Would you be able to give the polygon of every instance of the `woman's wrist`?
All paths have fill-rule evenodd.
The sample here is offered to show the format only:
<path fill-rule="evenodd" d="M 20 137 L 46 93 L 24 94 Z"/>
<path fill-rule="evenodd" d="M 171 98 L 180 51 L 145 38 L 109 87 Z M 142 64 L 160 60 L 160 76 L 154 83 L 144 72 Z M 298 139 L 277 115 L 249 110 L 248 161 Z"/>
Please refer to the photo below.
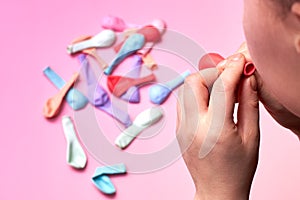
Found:
<path fill-rule="evenodd" d="M 249 196 L 241 195 L 225 196 L 207 196 L 195 195 L 194 200 L 248 200 L 249 198 Z"/>
<path fill-rule="evenodd" d="M 229 192 L 227 193 L 225 192 L 221 194 L 217 194 L 217 192 L 212 192 L 214 193 L 209 194 L 202 192 L 196 192 L 194 198 L 194 200 L 248 200 L 249 198 L 249 192 Z"/>

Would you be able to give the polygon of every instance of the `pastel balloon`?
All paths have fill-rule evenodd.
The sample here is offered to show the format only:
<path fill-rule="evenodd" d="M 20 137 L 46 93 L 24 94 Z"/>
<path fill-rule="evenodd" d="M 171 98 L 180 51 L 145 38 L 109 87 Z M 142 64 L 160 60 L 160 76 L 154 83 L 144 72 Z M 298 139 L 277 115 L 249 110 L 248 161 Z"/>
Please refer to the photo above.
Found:
<path fill-rule="evenodd" d="M 112 46 L 116 39 L 116 35 L 114 31 L 110 30 L 103 30 L 98 34 L 91 38 L 87 40 L 82 41 L 74 44 L 69 45 L 67 48 L 67 50 L 69 54 L 73 54 L 88 48 L 99 48 Z"/>
<path fill-rule="evenodd" d="M 68 164 L 73 167 L 76 168 L 80 169 L 85 168 L 87 162 L 87 158 L 85 153 L 81 145 L 80 144 L 75 131 L 75 127 L 70 117 L 69 116 L 65 116 L 62 118 L 62 122 L 63 130 L 67 143 L 66 159 Z"/>
<path fill-rule="evenodd" d="M 146 43 L 143 48 L 138 51 L 139 54 L 144 55 L 148 54 L 152 49 L 155 44 L 159 41 L 161 40 L 161 35 L 157 28 L 151 25 L 147 26 L 146 26 L 138 30 L 138 33 L 140 33 L 144 35 L 146 39 Z"/>
<path fill-rule="evenodd" d="M 91 56 L 92 57 L 93 57 L 101 68 L 101 69 L 105 69 L 108 65 L 98 54 L 96 50 L 96 48 L 87 48 L 89 49 L 85 49 L 81 51 L 81 52 Z M 73 42 L 72 40 L 72 44 L 78 43 L 92 38 L 92 36 L 83 36 L 76 38 Z"/>
<path fill-rule="evenodd" d="M 93 57 L 101 68 L 102 69 L 104 70 L 108 65 L 98 54 L 95 48 L 88 48 L 90 49 L 86 49 L 82 51 L 84 53 Z"/>
<path fill-rule="evenodd" d="M 245 76 L 251 76 L 256 70 L 256 69 L 253 63 L 251 62 L 247 62 L 244 67 L 244 71 L 243 72 Z"/>
<path fill-rule="evenodd" d="M 159 104 L 159 105 L 166 101 L 166 100 L 169 96 L 173 90 L 180 86 L 184 81 L 184 79 L 191 73 L 188 69 L 188 71 L 186 71 L 179 76 L 174 79 L 167 82 L 162 85 L 158 84 L 151 86 L 149 90 L 149 95 L 151 102 L 155 104 Z"/>
<path fill-rule="evenodd" d="M 116 138 L 115 143 L 118 147 L 122 148 L 122 149 L 127 147 L 143 130 L 151 126 L 156 123 L 162 118 L 163 114 L 162 109 L 159 107 L 155 107 L 145 110 L 139 114 L 138 115 L 133 122 L 133 124 L 126 129 Z"/>
<path fill-rule="evenodd" d="M 198 66 L 199 70 L 216 67 L 218 64 L 219 63 L 225 59 L 220 55 L 216 53 L 209 53 L 205 55 L 200 59 Z M 244 67 L 243 72 L 244 75 L 246 76 L 250 76 L 257 70 L 252 62 L 247 62 Z"/>
<path fill-rule="evenodd" d="M 98 189 L 105 194 L 110 195 L 114 194 L 115 192 L 116 194 L 116 189 L 113 183 L 112 183 L 110 178 L 108 177 L 110 176 L 104 175 L 100 175 L 98 176 L 94 175 L 96 176 L 92 178 L 92 181 L 97 188 Z"/>
<path fill-rule="evenodd" d="M 144 46 L 145 42 L 145 38 L 144 35 L 136 33 L 127 38 L 127 39 L 123 45 L 113 61 L 111 63 L 104 71 L 104 72 L 106 75 L 110 75 L 115 68 L 116 67 L 126 58 L 131 55 L 135 53 Z"/>
<path fill-rule="evenodd" d="M 109 89 L 115 96 L 119 97 L 127 91 L 130 87 L 134 86 L 143 85 L 153 82 L 156 78 L 154 74 L 150 74 L 150 75 L 140 78 L 135 79 L 126 77 L 118 76 L 108 76 L 107 81 L 107 85 Z"/>
<path fill-rule="evenodd" d="M 77 110 L 84 108 L 87 105 L 88 101 L 88 100 L 81 92 L 74 88 L 71 88 L 67 93 L 65 97 L 65 99 L 72 109 Z M 49 67 L 46 67 L 43 71 L 44 75 L 53 83 L 56 88 L 61 89 L 66 85 L 66 81 L 61 78 L 58 74 Z"/>
<path fill-rule="evenodd" d="M 82 66 L 82 71 L 87 83 L 88 94 L 88 98 L 91 104 L 95 106 L 97 108 L 103 111 L 123 124 L 127 127 L 132 123 L 130 118 L 127 112 L 124 111 L 115 106 L 111 101 L 108 94 L 103 87 L 99 85 L 98 81 L 91 68 L 85 55 L 79 55 L 79 60 Z"/>
<path fill-rule="evenodd" d="M 152 54 L 147 53 L 149 54 L 144 54 L 142 55 L 143 63 L 144 66 L 151 70 L 155 70 L 157 67 L 158 66 L 157 63 L 151 55 Z"/>
<path fill-rule="evenodd" d="M 198 64 L 199 71 L 200 70 L 208 68 L 212 68 L 216 67 L 218 63 L 224 60 L 224 59 L 220 54 L 214 53 L 207 53 L 209 54 L 205 54 L 200 60 Z"/>
<path fill-rule="evenodd" d="M 102 23 L 101 24 L 104 29 L 110 29 L 114 31 L 120 32 L 124 31 L 128 27 L 124 20 L 119 17 L 108 15 L 110 16 L 106 16 L 102 19 Z"/>
<path fill-rule="evenodd" d="M 48 99 L 44 107 L 43 112 L 44 116 L 47 118 L 52 118 L 56 116 L 59 112 L 62 104 L 62 102 L 67 93 L 75 82 L 78 77 L 79 77 L 79 73 L 75 73 L 71 78 L 58 93 L 54 96 Z"/>
<path fill-rule="evenodd" d="M 118 52 L 126 39 L 131 35 L 135 33 L 139 33 L 143 34 L 146 38 L 146 42 L 151 44 L 147 46 L 153 47 L 155 43 L 159 41 L 166 30 L 166 24 L 163 20 L 159 19 L 154 19 L 150 24 L 146 25 L 139 29 L 135 28 L 126 29 L 124 32 L 124 37 L 125 39 L 123 41 L 116 45 L 114 47 L 115 52 Z M 143 53 L 144 54 L 147 52 Z"/>
<path fill-rule="evenodd" d="M 127 26 L 123 19 L 119 18 L 120 17 L 110 16 L 105 16 L 102 20 L 102 27 L 106 29 L 109 29 L 120 32 L 127 28 Z"/>
<path fill-rule="evenodd" d="M 139 103 L 140 101 L 140 93 L 138 87 L 134 86 L 132 86 L 121 96 L 121 100 L 122 99 L 131 103 Z M 138 78 L 140 75 L 141 68 L 143 63 L 141 56 L 137 55 L 136 54 L 133 58 L 133 61 L 132 70 L 126 74 L 127 77 L 132 78 Z"/>
<path fill-rule="evenodd" d="M 116 191 L 115 187 L 111 181 L 108 175 L 126 174 L 126 166 L 122 163 L 120 164 L 118 164 L 110 166 L 97 167 L 92 177 L 92 181 L 97 188 L 102 192 L 105 194 L 109 194 L 110 195 L 115 193 Z"/>
<path fill-rule="evenodd" d="M 133 86 L 129 88 L 121 97 L 121 99 L 122 99 L 129 102 L 130 103 L 139 103 L 140 101 L 140 97 L 141 99 L 140 95 L 139 88 L 135 86 Z"/>
<path fill-rule="evenodd" d="M 138 30 L 137 33 L 143 34 L 145 37 L 146 42 L 154 42 L 154 43 L 159 41 L 161 39 L 161 35 L 159 31 L 156 27 L 149 25 L 147 26 L 145 26 Z"/>
<path fill-rule="evenodd" d="M 155 19 L 151 22 L 151 26 L 152 25 L 158 29 L 161 35 L 163 35 L 165 32 L 167 27 L 166 22 L 161 19 Z"/>

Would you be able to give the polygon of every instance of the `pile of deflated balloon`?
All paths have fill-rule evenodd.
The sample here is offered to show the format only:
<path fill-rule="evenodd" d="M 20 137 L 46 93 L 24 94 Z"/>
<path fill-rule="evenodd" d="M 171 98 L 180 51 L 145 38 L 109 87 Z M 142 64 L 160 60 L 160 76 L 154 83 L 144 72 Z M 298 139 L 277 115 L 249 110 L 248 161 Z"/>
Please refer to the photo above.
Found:
<path fill-rule="evenodd" d="M 144 25 L 138 25 L 126 23 L 122 18 L 111 16 L 106 16 L 102 21 L 103 30 L 99 33 L 93 36 L 82 36 L 75 39 L 67 46 L 67 52 L 71 55 L 77 55 L 81 68 L 82 75 L 87 89 L 86 95 L 73 86 L 80 74 L 76 71 L 71 78 L 65 80 L 60 76 L 50 67 L 46 67 L 43 71 L 45 76 L 58 90 L 57 94 L 48 99 L 45 104 L 43 110 L 43 115 L 48 119 L 56 117 L 58 115 L 62 105 L 65 101 L 74 110 L 78 110 L 82 109 L 89 103 L 96 108 L 112 117 L 122 124 L 126 128 L 115 140 L 116 148 L 125 149 L 140 133 L 160 120 L 163 116 L 162 109 L 158 106 L 151 107 L 138 114 L 133 121 L 127 112 L 117 107 L 111 99 L 111 95 L 131 103 L 140 103 L 140 91 L 141 87 L 147 84 L 153 84 L 149 89 L 149 99 L 153 104 L 160 105 L 166 101 L 172 92 L 183 83 L 185 78 L 190 74 L 189 69 L 177 77 L 163 84 L 154 84 L 156 80 L 154 73 L 140 78 L 141 67 L 146 67 L 151 71 L 156 69 L 158 66 L 155 60 L 151 55 L 151 50 L 157 43 L 162 41 L 166 28 L 166 23 L 160 19 L 156 19 L 151 22 Z M 62 117 L 62 125 L 67 144 L 66 153 L 66 160 L 69 165 L 80 170 L 86 167 L 87 157 L 85 152 L 77 137 L 75 125 L 69 116 Z M 91 180 L 99 190 L 106 194 L 114 194 L 116 190 L 110 179 L 109 175 L 126 173 L 126 168 L 123 163 L 110 166 L 105 166 L 97 168 Z M 199 69 L 203 68 L 216 66 L 224 58 L 217 54 L 208 54 L 200 60 Z M 107 91 L 100 84 L 90 65 L 88 56 L 93 58 L 99 67 L 107 77 Z M 128 57 L 133 59 L 132 69 L 126 76 L 113 75 L 114 70 Z M 112 48 L 115 52 L 115 56 L 111 61 L 103 59 L 97 51 L 98 48 Z M 123 37 L 122 41 L 117 41 L 117 35 L 121 33 Z M 248 72 L 252 69 L 250 65 Z"/>
<path fill-rule="evenodd" d="M 93 36 L 82 36 L 75 39 L 67 46 L 67 52 L 71 55 L 76 55 L 80 64 L 82 73 L 75 72 L 71 78 L 65 80 L 50 67 L 46 67 L 43 71 L 45 76 L 59 91 L 46 101 L 43 110 L 43 115 L 48 119 L 58 116 L 62 105 L 65 101 L 74 110 L 78 110 L 82 109 L 89 103 L 93 106 L 124 125 L 125 129 L 115 140 L 116 148 L 124 149 L 145 129 L 158 122 L 163 116 L 162 108 L 155 106 L 147 109 L 137 115 L 133 121 L 127 112 L 117 107 L 111 99 L 111 95 L 131 103 L 140 103 L 140 88 L 146 84 L 153 84 L 156 80 L 154 73 L 140 78 L 141 67 L 146 67 L 151 71 L 156 69 L 158 65 L 151 55 L 151 51 L 155 44 L 161 41 L 166 30 L 166 23 L 162 20 L 156 19 L 151 22 L 144 25 L 137 25 L 126 23 L 122 18 L 111 16 L 106 16 L 102 21 L 103 30 L 99 33 Z M 85 168 L 87 161 L 87 157 L 85 151 L 77 137 L 75 125 L 70 116 L 62 116 L 62 123 L 63 130 L 66 140 L 66 162 L 72 167 L 79 169 Z M 111 181 L 109 175 L 126 173 L 126 168 L 124 164 L 120 162 L 120 164 L 98 167 L 92 177 L 92 181 L 96 187 L 105 194 L 114 194 L 116 191 L 115 187 Z M 173 90 L 183 83 L 184 79 L 191 72 L 187 71 L 180 76 L 173 80 L 171 80 L 164 85 L 158 84 L 154 84 L 149 91 L 149 100 L 155 104 L 161 105 L 168 97 Z M 89 62 L 88 56 L 94 59 L 99 67 L 107 77 L 107 91 L 100 84 Z M 126 76 L 113 75 L 114 70 L 128 57 L 131 57 L 133 62 L 131 71 Z M 97 51 L 98 48 L 113 48 L 116 54 L 114 58 L 110 61 L 103 59 Z M 73 86 L 80 75 L 83 76 L 87 90 L 85 94 Z M 117 35 L 122 32 L 123 36 L 122 41 L 117 41 Z"/>

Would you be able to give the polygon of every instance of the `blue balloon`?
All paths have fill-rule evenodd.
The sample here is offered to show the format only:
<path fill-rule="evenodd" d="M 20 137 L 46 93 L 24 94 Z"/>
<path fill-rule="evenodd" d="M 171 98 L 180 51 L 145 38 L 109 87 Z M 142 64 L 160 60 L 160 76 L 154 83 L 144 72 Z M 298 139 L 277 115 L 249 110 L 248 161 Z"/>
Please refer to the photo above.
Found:
<path fill-rule="evenodd" d="M 135 53 L 144 46 L 145 42 L 145 38 L 144 35 L 136 33 L 128 37 L 115 58 L 108 67 L 104 70 L 104 74 L 109 75 L 110 75 L 115 68 L 116 67 L 127 57 Z"/>
<path fill-rule="evenodd" d="M 88 100 L 81 92 L 76 89 L 72 87 L 67 93 L 65 98 L 67 102 L 71 107 L 72 109 L 77 110 L 81 109 L 87 105 L 88 101 Z M 61 89 L 63 88 L 66 83 L 66 81 L 64 80 L 55 72 L 48 66 L 43 72 L 46 77 L 53 83 L 56 88 Z"/>

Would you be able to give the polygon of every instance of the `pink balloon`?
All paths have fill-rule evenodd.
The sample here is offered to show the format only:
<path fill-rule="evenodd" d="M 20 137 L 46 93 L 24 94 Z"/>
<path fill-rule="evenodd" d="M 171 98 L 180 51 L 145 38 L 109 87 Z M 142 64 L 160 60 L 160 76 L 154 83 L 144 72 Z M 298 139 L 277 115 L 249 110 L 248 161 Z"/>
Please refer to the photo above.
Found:
<path fill-rule="evenodd" d="M 110 29 L 114 31 L 120 32 L 124 31 L 127 27 L 127 26 L 123 19 L 119 18 L 120 17 L 111 16 L 107 16 L 102 19 L 102 27 L 106 29 Z"/>
<path fill-rule="evenodd" d="M 133 86 L 144 85 L 152 82 L 155 81 L 156 78 L 154 74 L 150 74 L 150 75 L 140 78 L 135 78 L 137 79 L 125 77 L 119 76 L 108 76 L 107 81 L 107 85 L 109 89 L 115 96 L 119 97 L 125 93 L 129 88 Z"/>
<path fill-rule="evenodd" d="M 151 25 L 157 28 L 161 34 L 162 35 L 165 31 L 167 27 L 166 22 L 160 19 L 154 19 L 151 23 Z"/>

